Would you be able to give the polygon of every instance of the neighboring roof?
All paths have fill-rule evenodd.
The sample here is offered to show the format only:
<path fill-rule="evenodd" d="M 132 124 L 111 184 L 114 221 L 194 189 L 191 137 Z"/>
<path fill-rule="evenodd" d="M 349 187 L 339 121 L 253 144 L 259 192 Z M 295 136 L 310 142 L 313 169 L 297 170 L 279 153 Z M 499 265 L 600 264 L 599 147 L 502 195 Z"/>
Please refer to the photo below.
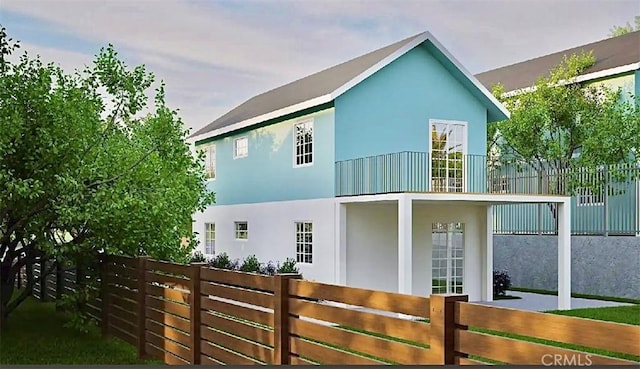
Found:
<path fill-rule="evenodd" d="M 562 62 L 564 56 L 592 51 L 596 59 L 595 64 L 583 72 L 582 76 L 593 74 L 593 78 L 598 78 L 604 76 L 602 72 L 609 70 L 616 73 L 625 72 L 622 70 L 616 71 L 617 68 L 631 65 L 631 68 L 639 69 L 637 65 L 632 65 L 640 62 L 640 30 L 628 34 L 583 45 L 540 57 L 477 74 L 476 77 L 486 88 L 491 89 L 495 84 L 500 83 L 505 87 L 505 92 L 517 90 L 533 86 L 540 77 L 547 76 L 551 69 Z"/>
<path fill-rule="evenodd" d="M 430 33 L 424 32 L 361 56 L 253 97 L 191 135 L 190 138 L 204 139 L 208 136 L 217 136 L 269 120 L 333 101 L 335 98 L 405 53 L 424 42 L 428 39 L 442 55 L 446 59 L 472 84 L 466 83 L 467 87 L 475 87 L 476 91 L 490 107 L 490 116 L 495 117 L 509 116 L 508 111 L 467 71 L 454 59 Z"/>

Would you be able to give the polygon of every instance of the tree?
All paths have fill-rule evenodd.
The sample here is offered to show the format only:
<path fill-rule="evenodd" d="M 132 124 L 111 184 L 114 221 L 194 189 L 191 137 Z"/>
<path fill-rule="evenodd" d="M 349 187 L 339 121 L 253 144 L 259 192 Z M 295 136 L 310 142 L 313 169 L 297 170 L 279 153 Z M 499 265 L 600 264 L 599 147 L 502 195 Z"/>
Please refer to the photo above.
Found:
<path fill-rule="evenodd" d="M 634 164 L 637 160 L 637 151 L 640 146 L 640 110 L 637 106 L 638 97 L 623 99 L 622 90 L 614 90 L 597 83 L 588 85 L 578 83 L 576 79 L 582 71 L 596 62 L 591 52 L 567 57 L 545 77 L 540 78 L 529 92 L 506 96 L 503 87 L 497 84 L 493 92 L 505 105 L 511 113 L 510 119 L 495 123 L 488 138 L 495 139 L 490 149 L 499 152 L 498 163 L 514 165 L 523 164 L 535 170 L 549 185 L 548 191 L 552 193 L 572 193 L 578 188 L 592 187 L 596 191 L 601 185 L 596 182 L 583 183 L 578 171 L 585 167 L 592 171 L 600 166 L 619 164 Z"/>
<path fill-rule="evenodd" d="M 153 104 L 148 104 L 148 95 L 155 77 L 142 66 L 128 68 L 111 45 L 100 50 L 92 65 L 69 75 L 53 63 L 46 65 L 25 53 L 12 63 L 10 56 L 19 45 L 7 37 L 3 27 L 0 36 L 0 133 L 0 320 L 6 325 L 8 315 L 31 293 L 37 278 L 29 272 L 25 289 L 12 299 L 15 278 L 20 268 L 50 261 L 89 269 L 102 253 L 136 256 L 145 255 L 165 260 L 186 261 L 193 247 L 181 247 L 181 237 L 192 236 L 184 224 L 191 223 L 191 215 L 213 201 L 215 195 L 206 191 L 202 156 L 194 157 L 185 141 L 187 131 L 177 113 L 166 106 L 163 82 L 156 88 Z M 81 299 L 88 291 L 79 291 L 75 299 Z M 40 278 L 52 271 L 47 269 Z"/>
<path fill-rule="evenodd" d="M 633 25 L 628 22 L 625 25 L 621 26 L 615 26 L 611 29 L 610 30 L 609 37 L 615 37 L 619 36 L 636 31 L 640 31 L 640 15 L 634 17 L 634 25 Z"/>

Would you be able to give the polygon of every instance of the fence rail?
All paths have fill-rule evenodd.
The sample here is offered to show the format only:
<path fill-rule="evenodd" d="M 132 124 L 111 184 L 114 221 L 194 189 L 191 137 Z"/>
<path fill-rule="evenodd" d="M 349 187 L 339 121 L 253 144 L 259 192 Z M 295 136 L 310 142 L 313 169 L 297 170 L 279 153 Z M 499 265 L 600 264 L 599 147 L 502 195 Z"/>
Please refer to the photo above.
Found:
<path fill-rule="evenodd" d="M 614 323 L 493 307 L 469 303 L 465 295 L 434 295 L 423 297 L 305 281 L 298 275 L 267 276 L 209 268 L 200 264 L 185 265 L 162 262 L 143 257 L 135 258 L 108 256 L 100 260 L 98 283 L 85 311 L 101 325 L 103 334 L 110 335 L 136 346 L 139 358 L 155 358 L 172 365 L 203 364 L 208 365 L 281 364 L 409 364 L 483 364 L 496 363 L 548 365 L 545 361 L 563 359 L 558 365 L 575 364 L 577 359 L 586 364 L 639 364 L 640 360 L 640 327 Z M 87 281 L 86 274 L 76 272 L 75 287 L 65 287 L 61 293 L 66 293 Z M 69 274 L 57 271 L 56 279 L 66 282 Z M 58 292 L 46 295 L 43 300 L 62 296 Z M 37 286 L 33 293 L 39 298 L 43 288 Z M 38 274 L 44 266 L 36 264 L 33 274 Z M 47 278 L 43 286 L 51 283 Z"/>

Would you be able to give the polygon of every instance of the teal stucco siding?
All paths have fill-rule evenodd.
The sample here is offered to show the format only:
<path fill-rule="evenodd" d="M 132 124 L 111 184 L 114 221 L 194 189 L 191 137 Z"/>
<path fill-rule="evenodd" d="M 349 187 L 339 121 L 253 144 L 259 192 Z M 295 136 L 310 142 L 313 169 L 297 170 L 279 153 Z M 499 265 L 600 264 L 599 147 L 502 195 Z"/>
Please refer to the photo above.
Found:
<path fill-rule="evenodd" d="M 400 57 L 337 98 L 335 102 L 336 116 L 335 125 L 336 137 L 335 156 L 338 161 L 383 154 L 407 151 L 429 152 L 429 119 L 464 121 L 468 123 L 468 154 L 486 155 L 486 133 L 487 107 L 447 69 L 453 67 L 442 64 L 429 50 L 426 45 L 420 45 Z"/>
<path fill-rule="evenodd" d="M 313 114 L 284 121 L 238 134 L 228 136 L 211 142 L 216 144 L 216 179 L 208 182 L 207 187 L 216 193 L 216 205 L 225 205 L 334 197 L 334 109 L 330 108 Z M 293 129 L 295 124 L 310 118 L 314 119 L 314 154 L 313 165 L 301 167 L 294 167 L 294 145 Z M 249 148 L 247 157 L 234 159 L 233 152 L 235 138 L 248 137 Z"/>

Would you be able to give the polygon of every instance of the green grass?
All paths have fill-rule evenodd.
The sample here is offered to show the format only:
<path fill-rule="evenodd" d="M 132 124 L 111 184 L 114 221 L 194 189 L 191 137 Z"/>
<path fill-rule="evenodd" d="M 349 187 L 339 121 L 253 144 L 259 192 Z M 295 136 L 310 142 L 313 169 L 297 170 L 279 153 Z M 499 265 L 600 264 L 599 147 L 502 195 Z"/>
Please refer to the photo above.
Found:
<path fill-rule="evenodd" d="M 115 338 L 102 338 L 98 328 L 94 326 L 89 327 L 89 333 L 83 333 L 73 329 L 64 327 L 68 319 L 67 315 L 56 311 L 54 303 L 42 303 L 30 297 L 24 302 L 9 316 L 8 327 L 5 331 L 0 332 L 0 365 L 18 365 L 22 364 L 45 365 L 57 364 L 62 365 L 76 365 L 163 364 L 159 361 L 143 361 L 137 359 L 137 352 L 135 347 L 125 342 Z"/>
<path fill-rule="evenodd" d="M 606 301 L 626 303 L 636 304 L 640 304 L 640 300 L 636 299 L 621 297 L 605 296 L 595 295 L 576 293 L 572 293 L 571 296 L 575 298 L 582 298 L 599 300 Z M 537 289 L 526 288 L 518 287 L 512 287 L 508 289 L 511 291 L 525 292 L 541 294 L 548 295 L 557 295 L 557 291 Z"/>

